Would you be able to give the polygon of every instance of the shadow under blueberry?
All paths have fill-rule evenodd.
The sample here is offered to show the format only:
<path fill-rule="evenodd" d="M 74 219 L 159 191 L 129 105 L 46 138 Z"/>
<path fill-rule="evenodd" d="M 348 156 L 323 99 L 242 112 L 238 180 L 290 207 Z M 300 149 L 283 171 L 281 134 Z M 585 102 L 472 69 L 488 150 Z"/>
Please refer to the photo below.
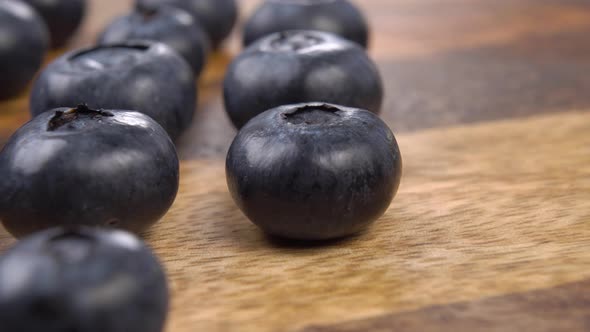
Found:
<path fill-rule="evenodd" d="M 298 240 L 275 236 L 267 234 L 260 230 L 260 232 L 264 234 L 265 243 L 278 249 L 291 249 L 308 250 L 323 249 L 342 246 L 346 246 L 351 244 L 363 236 L 366 231 L 344 237 L 327 240 L 316 240 L 312 241 L 308 240 Z"/>
<path fill-rule="evenodd" d="M 206 216 L 193 216 L 203 219 L 214 220 L 214 223 L 205 226 L 215 229 L 216 237 L 237 244 L 241 247 L 251 248 L 299 249 L 308 249 L 312 250 L 317 249 L 329 248 L 348 245 L 364 235 L 365 231 L 349 236 L 331 240 L 317 241 L 308 241 L 296 240 L 273 236 L 266 233 L 250 221 L 240 210 L 236 205 L 228 192 L 207 193 L 207 205 L 215 206 L 215 210 L 206 211 L 202 211 Z"/>

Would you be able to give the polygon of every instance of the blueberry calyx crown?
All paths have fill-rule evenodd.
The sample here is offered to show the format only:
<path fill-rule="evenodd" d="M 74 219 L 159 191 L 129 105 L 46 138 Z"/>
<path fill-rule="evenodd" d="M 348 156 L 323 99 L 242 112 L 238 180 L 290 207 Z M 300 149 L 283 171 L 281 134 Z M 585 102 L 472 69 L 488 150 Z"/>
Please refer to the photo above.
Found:
<path fill-rule="evenodd" d="M 327 104 L 310 104 L 302 106 L 281 113 L 281 117 L 287 122 L 295 125 L 299 125 L 303 124 L 308 125 L 315 125 L 329 123 L 341 117 L 339 113 L 342 110 L 337 107 Z"/>
<path fill-rule="evenodd" d="M 295 52 L 320 44 L 325 41 L 320 36 L 304 31 L 286 31 L 279 33 L 270 41 L 269 46 L 271 50 L 282 52 Z"/>
<path fill-rule="evenodd" d="M 110 117 L 115 116 L 111 113 L 103 110 L 93 110 L 86 105 L 82 104 L 74 108 L 64 111 L 59 110 L 55 112 L 54 116 L 49 120 L 47 131 L 54 131 L 65 125 L 77 120 L 81 117 L 88 117 L 92 118 L 103 117 Z"/>

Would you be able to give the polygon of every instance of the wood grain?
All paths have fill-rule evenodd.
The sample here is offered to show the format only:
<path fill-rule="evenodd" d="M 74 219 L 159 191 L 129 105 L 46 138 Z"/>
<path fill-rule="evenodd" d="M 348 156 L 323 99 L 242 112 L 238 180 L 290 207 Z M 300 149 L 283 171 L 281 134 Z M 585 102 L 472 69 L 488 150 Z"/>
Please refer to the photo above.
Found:
<path fill-rule="evenodd" d="M 486 326 L 506 331 L 518 326 L 526 330 L 531 318 L 545 310 L 557 313 L 545 317 L 553 331 L 588 330 L 590 255 L 590 48 L 587 38 L 590 32 L 590 4 L 582 0 L 422 0 L 367 0 L 359 3 L 373 22 L 375 33 L 371 54 L 376 58 L 386 82 L 387 98 L 383 117 L 397 133 L 405 164 L 401 189 L 389 211 L 368 232 L 341 241 L 318 244 L 280 242 L 266 237 L 241 214 L 230 198 L 225 184 L 224 155 L 235 133 L 223 111 L 220 86 L 225 68 L 238 49 L 236 36 L 225 49 L 213 55 L 199 87 L 200 100 L 195 122 L 178 146 L 182 158 L 180 195 L 168 215 L 144 236 L 165 263 L 174 293 L 167 332 L 220 331 L 388 331 L 403 325 L 406 330 L 433 331 L 478 330 Z M 92 13 L 72 46 L 89 45 L 106 22 L 130 7 L 130 1 L 92 0 Z M 26 93 L 15 100 L 0 102 L 0 143 L 28 119 Z M 0 252 L 15 242 L 0 228 Z M 243 0 L 243 16 L 247 16 L 257 1 Z M 504 313 L 513 313 L 514 325 L 501 325 Z"/>
<path fill-rule="evenodd" d="M 344 241 L 317 247 L 269 241 L 236 209 L 227 192 L 222 160 L 194 161 L 184 163 L 182 193 L 170 215 L 149 233 L 147 238 L 167 263 L 177 291 L 174 315 L 171 322 L 172 331 L 190 331 L 189 327 L 204 330 L 284 331 L 298 328 L 312 323 L 332 323 L 395 311 L 413 309 L 432 304 L 475 299 L 482 297 L 553 286 L 590 277 L 590 121 L 585 113 L 569 113 L 535 119 L 438 130 L 400 136 L 400 145 L 405 154 L 405 175 L 400 192 L 388 213 L 367 233 Z"/>
<path fill-rule="evenodd" d="M 447 331 L 466 332 L 475 331 L 498 332 L 514 332 L 531 331 L 542 332 L 565 331 L 590 331 L 590 279 L 583 282 L 574 283 L 550 289 L 490 298 L 471 302 L 461 302 L 448 305 L 431 307 L 415 311 L 380 317 L 336 326 L 306 328 L 303 332 L 360 332 L 369 331 L 384 332 L 389 331 L 404 332 L 417 331 L 428 332 Z"/>
<path fill-rule="evenodd" d="M 242 216 L 227 193 L 222 160 L 187 161 L 183 165 L 181 194 L 167 217 L 147 234 L 146 238 L 166 264 L 174 292 L 170 331 L 275 331 L 296 330 L 310 324 L 330 324 L 435 304 L 478 299 L 482 297 L 548 287 L 590 278 L 590 203 L 590 124 L 585 113 L 574 112 L 514 122 L 510 121 L 400 135 L 400 145 L 405 152 L 406 172 L 400 192 L 389 212 L 367 233 L 343 241 L 316 246 L 270 241 Z M 3 233 L 0 243 L 11 242 Z"/>

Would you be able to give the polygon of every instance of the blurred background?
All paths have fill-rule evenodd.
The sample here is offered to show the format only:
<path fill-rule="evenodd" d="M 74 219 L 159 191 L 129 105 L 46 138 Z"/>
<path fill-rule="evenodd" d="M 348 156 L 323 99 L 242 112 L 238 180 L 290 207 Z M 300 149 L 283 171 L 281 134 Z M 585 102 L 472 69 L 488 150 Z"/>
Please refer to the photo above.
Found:
<path fill-rule="evenodd" d="M 590 106 L 590 46 L 586 40 L 590 30 L 590 4 L 583 0 L 501 0 L 494 1 L 450 0 L 365 0 L 357 2 L 370 22 L 372 36 L 369 51 L 378 64 L 385 82 L 386 94 L 383 117 L 396 133 L 434 127 L 490 120 Z M 210 58 L 208 66 L 200 80 L 200 107 L 188 139 L 201 144 L 179 144 L 183 157 L 223 155 L 233 136 L 233 129 L 223 111 L 220 87 L 224 72 L 231 59 L 240 51 L 241 24 L 262 1 L 252 0 L 239 0 L 241 21 L 226 44 Z M 132 7 L 132 0 L 106 1 L 93 0 L 80 30 L 65 48 L 49 52 L 48 61 L 68 49 L 91 45 L 103 29 L 116 17 L 128 13 Z M 0 102 L 0 136 L 5 137 L 19 124 L 27 119 L 26 91 L 21 98 Z"/>

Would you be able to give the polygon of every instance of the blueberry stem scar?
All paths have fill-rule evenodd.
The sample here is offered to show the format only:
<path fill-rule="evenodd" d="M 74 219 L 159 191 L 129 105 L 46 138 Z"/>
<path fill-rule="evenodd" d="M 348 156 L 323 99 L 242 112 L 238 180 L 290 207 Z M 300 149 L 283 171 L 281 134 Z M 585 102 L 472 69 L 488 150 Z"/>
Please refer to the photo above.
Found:
<path fill-rule="evenodd" d="M 339 117 L 339 109 L 333 106 L 326 104 L 309 104 L 292 110 L 281 113 L 281 117 L 288 122 L 292 124 L 305 124 L 307 125 L 327 123 Z"/>
<path fill-rule="evenodd" d="M 111 117 L 114 115 L 109 112 L 101 110 L 93 110 L 86 105 L 82 104 L 74 108 L 70 109 L 66 111 L 56 111 L 54 116 L 50 120 L 48 124 L 48 131 L 53 131 L 79 118 L 80 115 L 88 115 L 94 118 L 100 116 Z"/>

